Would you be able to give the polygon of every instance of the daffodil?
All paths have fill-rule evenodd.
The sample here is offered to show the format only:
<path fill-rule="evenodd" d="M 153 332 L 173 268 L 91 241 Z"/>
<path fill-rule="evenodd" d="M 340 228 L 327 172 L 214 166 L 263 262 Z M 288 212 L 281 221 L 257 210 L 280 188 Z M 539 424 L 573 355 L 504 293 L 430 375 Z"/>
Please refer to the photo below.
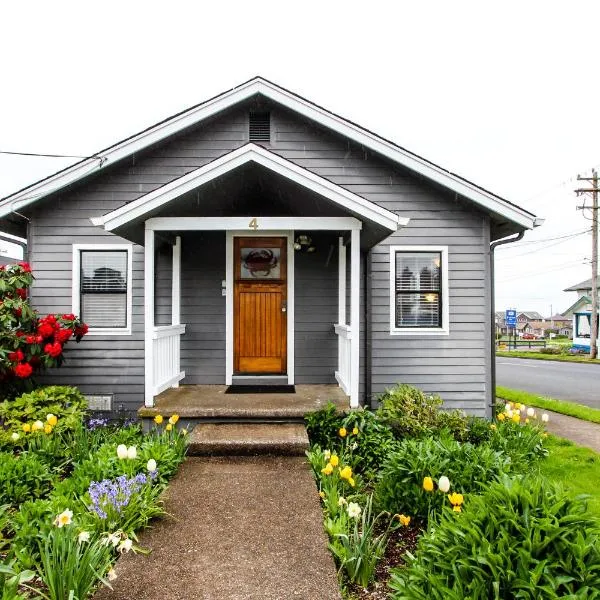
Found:
<path fill-rule="evenodd" d="M 180 430 L 181 435 L 185 435 L 184 436 L 188 434 L 188 430 L 184 428 Z"/>
<path fill-rule="evenodd" d="M 80 531 L 78 535 L 78 540 L 80 543 L 84 543 L 89 541 L 90 539 L 90 533 L 86 531 Z"/>
<path fill-rule="evenodd" d="M 354 478 L 350 477 L 349 477 L 347 481 L 351 487 L 355 487 L 355 482 Z"/>
<path fill-rule="evenodd" d="M 57 425 L 58 420 L 57 416 L 51 413 L 49 414 L 47 414 L 46 419 L 47 423 L 51 426 L 53 427 Z"/>
<path fill-rule="evenodd" d="M 165 428 L 166 431 L 171 431 L 173 429 L 173 425 L 170 423 L 168 423 Z"/>
<path fill-rule="evenodd" d="M 106 546 L 111 545 L 115 547 L 119 544 L 121 540 L 121 536 L 117 533 L 109 533 L 105 536 L 107 537 L 102 538 L 102 543 Z"/>
<path fill-rule="evenodd" d="M 163 418 L 162 415 L 159 414 L 155 416 L 154 419 L 155 424 L 159 425 L 163 422 Z"/>
<path fill-rule="evenodd" d="M 119 444 L 117 447 L 117 454 L 118 458 L 122 460 L 127 458 L 128 454 L 127 446 L 124 444 Z"/>
<path fill-rule="evenodd" d="M 326 475 L 330 475 L 333 473 L 334 467 L 330 464 L 332 463 L 327 463 L 327 465 L 320 471 L 324 474 Z"/>
<path fill-rule="evenodd" d="M 54 521 L 54 525 L 58 527 L 58 528 L 62 528 L 63 526 L 70 525 L 72 521 L 73 512 L 71 510 L 67 509 L 57 516 Z"/>
<path fill-rule="evenodd" d="M 438 487 L 441 492 L 446 493 L 449 491 L 450 487 L 450 482 L 448 478 L 449 477 L 443 476 L 441 478 L 440 476 L 438 483 Z"/>
<path fill-rule="evenodd" d="M 131 539 L 127 538 L 126 538 L 119 544 L 117 550 L 121 553 L 125 552 L 129 552 L 131 550 L 133 543 Z"/>
<path fill-rule="evenodd" d="M 339 463 L 339 457 L 336 455 L 331 455 L 330 459 L 329 460 L 333 467 L 337 467 Z"/>
<path fill-rule="evenodd" d="M 356 503 L 354 502 L 350 502 L 347 507 L 347 511 L 350 518 L 354 518 L 358 519 L 361 513 L 362 512 L 360 506 Z"/>
<path fill-rule="evenodd" d="M 434 487 L 433 481 L 431 477 L 427 476 L 425 477 L 424 477 L 422 486 L 425 491 L 429 492 L 433 491 Z"/>
<path fill-rule="evenodd" d="M 111 567 L 108 571 L 107 573 L 107 577 L 108 581 L 113 581 L 117 579 L 117 574 L 114 568 Z"/>
<path fill-rule="evenodd" d="M 179 415 L 175 414 L 173 414 L 169 419 L 169 424 L 174 425 L 178 422 L 179 418 Z"/>
<path fill-rule="evenodd" d="M 395 517 L 397 517 L 399 521 L 402 526 L 406 527 L 410 524 L 411 518 L 410 516 L 406 516 L 403 514 L 395 515 Z"/>
<path fill-rule="evenodd" d="M 343 497 L 340 496 L 338 500 L 338 506 L 340 507 L 344 506 L 348 504 L 347 500 Z"/>
<path fill-rule="evenodd" d="M 352 470 L 350 466 L 345 466 L 342 468 L 340 468 L 340 477 L 343 479 L 349 480 L 352 476 Z"/>
<path fill-rule="evenodd" d="M 320 499 L 325 499 L 326 495 L 324 491 L 321 491 L 320 490 L 319 495 L 322 498 Z"/>
<path fill-rule="evenodd" d="M 342 427 L 341 427 L 338 432 L 340 437 L 344 438 L 347 436 L 347 432 L 346 428 Z"/>
<path fill-rule="evenodd" d="M 24 433 L 28 433 L 31 432 L 31 426 L 29 423 L 25 423 L 22 425 L 22 429 Z"/>
<path fill-rule="evenodd" d="M 147 470 L 152 473 L 153 471 L 154 473 L 157 469 L 157 463 L 155 459 L 149 459 L 147 463 Z"/>
<path fill-rule="evenodd" d="M 325 460 L 329 460 L 331 456 L 331 451 L 329 450 L 324 450 L 323 455 L 325 459 Z"/>

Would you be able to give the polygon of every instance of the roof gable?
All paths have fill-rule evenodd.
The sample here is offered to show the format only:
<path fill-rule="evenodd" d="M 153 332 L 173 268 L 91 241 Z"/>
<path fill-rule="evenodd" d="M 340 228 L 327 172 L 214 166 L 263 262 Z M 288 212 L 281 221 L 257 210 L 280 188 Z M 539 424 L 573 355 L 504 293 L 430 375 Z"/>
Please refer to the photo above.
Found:
<path fill-rule="evenodd" d="M 82 179 L 150 146 L 166 139 L 215 115 L 255 96 L 262 96 L 352 140 L 419 175 L 471 201 L 491 214 L 500 216 L 524 229 L 529 229 L 541 224 L 542 220 L 525 210 L 455 174 L 309 101 L 261 77 L 257 77 L 241 85 L 161 122 L 55 174 L 0 200 L 0 217 L 20 209 L 50 194 Z"/>

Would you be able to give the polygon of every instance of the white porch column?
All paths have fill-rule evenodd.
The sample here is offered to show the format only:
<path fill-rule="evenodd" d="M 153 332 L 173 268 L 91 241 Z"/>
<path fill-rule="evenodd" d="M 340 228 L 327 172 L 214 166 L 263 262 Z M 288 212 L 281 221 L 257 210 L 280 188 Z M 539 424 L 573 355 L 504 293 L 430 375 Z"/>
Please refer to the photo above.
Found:
<path fill-rule="evenodd" d="M 339 281 L 338 286 L 339 293 L 338 306 L 338 324 L 342 325 L 346 324 L 346 248 L 344 244 L 344 239 L 341 235 L 339 238 L 339 246 L 338 277 Z"/>
<path fill-rule="evenodd" d="M 350 402 L 351 409 L 359 406 L 359 374 L 360 310 L 360 229 L 352 229 L 351 234 L 351 296 L 350 317 L 351 337 Z"/>
<path fill-rule="evenodd" d="M 144 255 L 144 292 L 145 338 L 145 406 L 150 407 L 154 406 L 154 363 L 153 348 L 154 312 L 154 231 L 148 228 L 148 224 L 146 224 L 145 234 Z"/>
<path fill-rule="evenodd" d="M 181 312 L 180 308 L 181 304 L 181 237 L 176 235 L 175 242 L 172 248 L 172 325 L 179 325 L 181 322 Z"/>

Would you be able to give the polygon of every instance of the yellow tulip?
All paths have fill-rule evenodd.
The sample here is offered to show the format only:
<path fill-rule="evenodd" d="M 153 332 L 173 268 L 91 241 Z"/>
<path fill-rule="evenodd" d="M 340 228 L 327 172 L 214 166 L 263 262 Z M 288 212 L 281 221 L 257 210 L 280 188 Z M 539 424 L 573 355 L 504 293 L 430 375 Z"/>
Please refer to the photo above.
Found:
<path fill-rule="evenodd" d="M 504 421 L 505 419 L 506 418 L 504 413 L 501 413 L 497 415 L 498 422 L 499 421 Z"/>
<path fill-rule="evenodd" d="M 434 486 L 433 481 L 431 477 L 428 476 L 424 478 L 422 486 L 425 491 L 429 492 L 433 491 Z"/>
<path fill-rule="evenodd" d="M 154 422 L 158 425 L 159 425 L 163 422 L 163 418 L 162 415 L 159 414 L 154 417 Z"/>
<path fill-rule="evenodd" d="M 460 511 L 462 510 L 460 505 L 456 505 L 453 507 L 453 511 L 458 513 L 462 512 Z"/>
<path fill-rule="evenodd" d="M 463 495 L 459 493 L 453 492 L 453 493 L 449 495 L 449 499 L 450 503 L 456 506 L 461 506 L 464 500 L 464 499 Z"/>
<path fill-rule="evenodd" d="M 515 423 L 520 423 L 520 415 L 515 413 L 512 417 L 512 421 Z"/>
<path fill-rule="evenodd" d="M 51 433 L 53 429 L 51 425 L 48 422 L 44 427 L 44 431 L 46 434 L 50 434 Z"/>
<path fill-rule="evenodd" d="M 495 430 L 497 429 L 497 426 L 495 424 L 491 424 L 490 427 L 490 429 Z"/>
<path fill-rule="evenodd" d="M 350 477 L 348 478 L 348 482 L 351 487 L 355 487 L 355 482 L 354 478 Z"/>
<path fill-rule="evenodd" d="M 53 427 L 56 426 L 58 420 L 57 416 L 51 413 L 47 415 L 46 419 L 48 424 Z"/>
<path fill-rule="evenodd" d="M 168 431 L 171 431 L 173 429 L 173 425 L 170 423 L 168 423 L 165 428 L 167 432 Z"/>
<path fill-rule="evenodd" d="M 330 458 L 329 462 L 331 463 L 333 467 L 337 467 L 339 463 L 339 457 L 336 455 L 332 455 Z"/>
<path fill-rule="evenodd" d="M 343 427 L 341 427 L 338 432 L 341 438 L 342 436 L 342 438 L 346 437 L 347 433 L 347 430 Z"/>
<path fill-rule="evenodd" d="M 358 435 L 359 431 L 360 430 L 356 427 L 354 427 L 352 431 L 353 436 L 354 435 Z"/>
<path fill-rule="evenodd" d="M 29 433 L 31 430 L 31 426 L 29 423 L 25 423 L 22 425 L 22 429 L 24 433 Z"/>

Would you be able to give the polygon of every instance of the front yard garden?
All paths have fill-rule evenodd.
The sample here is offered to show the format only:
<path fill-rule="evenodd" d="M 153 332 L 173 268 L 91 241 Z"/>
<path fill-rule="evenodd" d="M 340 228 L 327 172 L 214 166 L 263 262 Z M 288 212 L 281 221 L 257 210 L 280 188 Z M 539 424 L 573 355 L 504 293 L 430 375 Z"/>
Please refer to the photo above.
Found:
<path fill-rule="evenodd" d="M 54 386 L 37 389 L 18 398 L 0 403 L 0 420 L 3 426 L 0 432 L 0 599 L 5 600 L 40 598 L 54 600 L 86 600 L 99 584 L 107 585 L 119 575 L 114 565 L 120 553 L 146 551 L 137 545 L 137 532 L 147 526 L 150 520 L 163 514 L 161 495 L 185 456 L 186 432 L 178 429 L 177 416 L 173 415 L 155 428 L 150 434 L 143 435 L 139 425 L 127 423 L 110 424 L 104 419 L 85 417 L 86 401 L 76 388 Z"/>
<path fill-rule="evenodd" d="M 338 566 L 343 593 L 347 599 L 439 600 L 536 598 L 600 598 L 600 523 L 597 510 L 598 494 L 588 509 L 587 500 L 576 493 L 591 490 L 594 484 L 581 488 L 564 478 L 570 466 L 560 462 L 560 444 L 544 432 L 546 416 L 515 402 L 499 406 L 493 422 L 466 417 L 461 413 L 440 411 L 441 400 L 408 386 L 398 386 L 382 396 L 379 410 L 338 415 L 332 405 L 306 417 L 311 444 L 308 456 L 323 504 L 324 523 L 332 553 Z M 597 475 L 598 463 L 585 458 L 586 476 Z"/>

